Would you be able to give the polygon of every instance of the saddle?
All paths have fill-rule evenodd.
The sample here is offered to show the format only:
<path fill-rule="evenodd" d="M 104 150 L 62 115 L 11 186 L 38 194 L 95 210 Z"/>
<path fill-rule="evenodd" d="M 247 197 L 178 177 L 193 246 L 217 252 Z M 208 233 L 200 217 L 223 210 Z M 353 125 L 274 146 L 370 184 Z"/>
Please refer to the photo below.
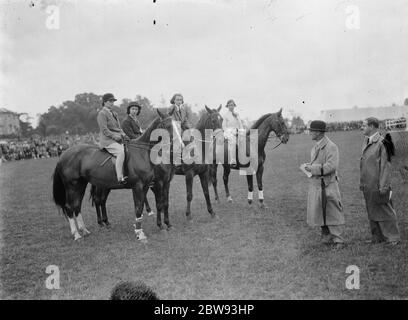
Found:
<path fill-rule="evenodd" d="M 100 166 L 102 167 L 110 160 L 112 160 L 112 162 L 115 166 L 116 158 L 116 156 L 108 151 L 108 150 L 104 148 L 100 148 L 99 150 L 107 155 L 104 161 L 100 163 L 99 167 Z M 128 150 L 126 146 L 126 144 L 124 148 L 125 152 L 125 159 L 124 163 L 126 163 L 126 161 L 128 158 Z"/>

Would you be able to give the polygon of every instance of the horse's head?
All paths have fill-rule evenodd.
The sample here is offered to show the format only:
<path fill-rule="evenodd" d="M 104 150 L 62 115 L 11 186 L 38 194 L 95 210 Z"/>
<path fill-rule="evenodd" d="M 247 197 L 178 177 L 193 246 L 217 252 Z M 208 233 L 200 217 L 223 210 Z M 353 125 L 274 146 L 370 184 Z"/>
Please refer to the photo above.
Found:
<path fill-rule="evenodd" d="M 206 114 L 202 117 L 206 117 L 204 119 L 203 128 L 206 129 L 211 129 L 213 130 L 215 135 L 222 131 L 222 125 L 223 119 L 219 112 L 221 110 L 222 106 L 221 104 L 218 109 L 211 109 L 206 105 L 205 104 Z"/>
<path fill-rule="evenodd" d="M 169 133 L 172 142 L 177 144 L 183 148 L 184 144 L 182 140 L 180 128 L 178 126 L 176 121 L 172 118 L 171 113 L 170 114 L 164 113 L 157 109 L 157 112 L 160 118 L 160 123 L 159 123 L 157 128 L 164 129 Z"/>
<path fill-rule="evenodd" d="M 284 120 L 282 116 L 282 107 L 278 112 L 274 114 L 270 117 L 271 121 L 270 123 L 272 131 L 274 131 L 276 135 L 280 139 L 282 143 L 287 143 L 289 139 L 289 134 Z"/>

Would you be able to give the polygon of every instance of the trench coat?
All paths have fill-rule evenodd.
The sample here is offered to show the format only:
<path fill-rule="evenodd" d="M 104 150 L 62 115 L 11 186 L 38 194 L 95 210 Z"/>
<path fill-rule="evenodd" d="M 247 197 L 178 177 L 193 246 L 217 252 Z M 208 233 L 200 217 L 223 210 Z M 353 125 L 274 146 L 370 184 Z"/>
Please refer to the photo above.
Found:
<path fill-rule="evenodd" d="M 100 139 L 99 144 L 102 149 L 108 146 L 113 143 L 120 143 L 120 142 L 125 134 L 122 130 L 118 118 L 117 114 L 113 111 L 111 112 L 108 108 L 104 107 L 99 111 L 97 117 L 97 121 L 100 131 Z"/>
<path fill-rule="evenodd" d="M 322 199 L 322 194 L 321 181 L 322 177 L 321 173 L 323 167 L 323 177 L 326 193 L 327 202 L 326 209 L 326 225 L 343 225 L 345 222 L 338 182 L 337 172 L 339 160 L 339 154 L 338 147 L 329 138 L 325 136 L 318 147 L 317 145 L 311 150 L 311 169 L 312 177 L 310 178 L 308 194 L 307 215 L 307 223 L 311 226 L 324 226 Z"/>
<path fill-rule="evenodd" d="M 396 219 L 396 215 L 391 203 L 390 198 L 391 185 L 390 181 L 391 163 L 388 159 L 386 149 L 383 143 L 383 138 L 380 134 L 377 134 L 373 137 L 372 141 L 367 144 L 367 138 L 362 148 L 362 155 L 360 159 L 360 189 L 363 193 L 366 203 L 369 220 L 378 221 L 388 221 Z M 384 195 L 380 194 L 380 190 L 384 191 Z"/>

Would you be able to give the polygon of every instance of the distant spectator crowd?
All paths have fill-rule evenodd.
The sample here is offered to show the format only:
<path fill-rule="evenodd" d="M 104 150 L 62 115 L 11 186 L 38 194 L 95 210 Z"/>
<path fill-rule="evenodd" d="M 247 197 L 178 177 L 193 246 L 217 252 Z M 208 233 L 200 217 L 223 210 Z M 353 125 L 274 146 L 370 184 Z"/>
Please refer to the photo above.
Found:
<path fill-rule="evenodd" d="M 68 135 L 43 138 L 31 138 L 24 140 L 19 140 L 15 139 L 11 140 L 0 140 L 0 158 L 2 162 L 19 160 L 30 159 L 41 159 L 55 157 L 59 157 L 63 151 L 74 145 L 81 143 L 96 144 L 98 143 L 98 134 L 94 133 L 90 133 L 82 136 L 76 135 L 72 136 Z"/>

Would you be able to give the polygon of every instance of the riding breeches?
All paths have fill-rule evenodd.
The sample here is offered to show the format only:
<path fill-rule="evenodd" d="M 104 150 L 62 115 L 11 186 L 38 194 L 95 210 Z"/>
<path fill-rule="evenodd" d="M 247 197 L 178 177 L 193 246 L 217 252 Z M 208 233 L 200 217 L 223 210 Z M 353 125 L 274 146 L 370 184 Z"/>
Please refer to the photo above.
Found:
<path fill-rule="evenodd" d="M 115 167 L 118 180 L 121 180 L 123 176 L 123 165 L 125 157 L 124 146 L 116 142 L 115 142 L 105 147 L 105 149 L 116 157 Z"/>

